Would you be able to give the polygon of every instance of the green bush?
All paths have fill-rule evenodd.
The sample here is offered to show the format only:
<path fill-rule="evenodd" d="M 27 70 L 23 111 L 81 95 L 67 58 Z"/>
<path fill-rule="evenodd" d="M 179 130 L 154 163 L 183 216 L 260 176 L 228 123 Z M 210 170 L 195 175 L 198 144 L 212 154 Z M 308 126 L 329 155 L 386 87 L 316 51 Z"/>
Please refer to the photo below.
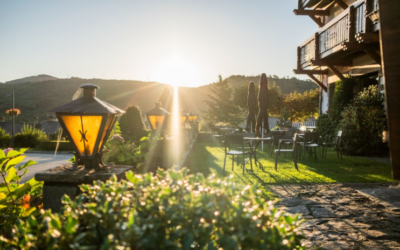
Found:
<path fill-rule="evenodd" d="M 353 101 L 342 113 L 342 120 L 338 126 L 338 130 L 342 130 L 344 139 L 342 145 L 344 153 L 352 155 L 382 155 L 387 154 L 388 150 L 384 145 L 382 141 L 382 132 L 387 130 L 387 124 L 384 107 L 384 96 L 379 91 L 377 86 L 371 86 L 368 88 L 361 92 L 355 97 Z"/>
<path fill-rule="evenodd" d="M 73 201 L 67 196 L 63 197 L 64 209 L 59 215 L 46 211 L 42 219 L 31 218 L 16 224 L 12 240 L 0 242 L 0 246 L 27 249 L 190 249 L 294 249 L 305 249 L 300 246 L 301 233 L 299 228 L 301 221 L 298 215 L 294 216 L 288 215 L 274 207 L 273 202 L 264 200 L 254 186 L 241 187 L 229 179 L 218 180 L 213 176 L 206 179 L 203 175 L 187 175 L 187 169 L 179 172 L 173 170 L 166 172 L 159 170 L 156 174 L 134 175 L 131 171 L 126 174 L 127 181 L 117 182 L 116 176 L 105 183 L 97 181 L 90 185 L 80 186 L 82 193 Z"/>
<path fill-rule="evenodd" d="M 35 128 L 32 126 L 25 124 L 23 128 L 20 133 L 17 133 L 14 138 L 15 146 L 18 147 L 28 147 L 32 148 L 38 146 L 40 142 L 47 141 L 48 141 L 48 138 L 45 132 L 42 130 Z"/>
<path fill-rule="evenodd" d="M 10 145 L 10 142 L 12 138 L 12 136 L 4 130 L 0 128 L 0 147 L 6 147 Z"/>
<path fill-rule="evenodd" d="M 149 139 L 147 137 L 143 137 L 139 146 L 134 143 L 126 142 L 124 140 L 120 135 L 116 134 L 107 141 L 104 149 L 106 153 L 104 159 L 105 163 L 111 163 L 115 165 L 127 165 L 135 167 L 137 171 L 141 167 L 141 163 L 143 163 L 145 159 L 147 152 L 147 148 L 149 143 Z"/>
<path fill-rule="evenodd" d="M 319 116 L 316 122 L 316 127 L 317 133 L 318 131 L 322 138 L 322 140 L 325 140 L 326 136 L 329 135 L 331 136 L 335 134 L 336 132 L 336 124 L 328 114 L 323 114 Z"/>
<path fill-rule="evenodd" d="M 30 215 L 39 215 L 39 208 L 42 204 L 41 200 L 43 183 L 37 181 L 33 178 L 25 183 L 20 185 L 20 179 L 28 172 L 26 168 L 37 163 L 31 160 L 30 160 L 24 164 L 19 165 L 25 157 L 23 154 L 27 149 L 22 149 L 18 151 L 9 148 L 5 150 L 0 150 L 0 173 L 2 182 L 0 185 L 0 235 L 4 235 L 4 237 L 10 238 L 12 228 L 18 219 L 22 220 Z M 0 250 L 1 249 L 1 242 L 0 245 Z"/>
<path fill-rule="evenodd" d="M 43 141 L 45 142 L 40 142 L 39 145 L 40 148 L 46 150 L 55 150 L 57 145 L 57 142 L 55 141 Z M 60 141 L 59 143 L 58 150 L 65 151 L 74 151 L 74 148 L 69 141 Z"/>
<path fill-rule="evenodd" d="M 125 140 L 133 142 L 138 140 L 149 133 L 150 132 L 145 129 L 145 127 L 144 123 L 142 119 L 142 115 L 140 110 L 139 107 L 135 106 L 131 106 L 127 108 L 126 113 L 122 115 L 119 121 L 119 125 L 121 130 L 122 136 Z"/>
<path fill-rule="evenodd" d="M 335 83 L 335 90 L 333 98 L 333 101 L 331 105 L 329 115 L 330 115 L 332 120 L 335 124 L 336 127 L 337 125 L 342 118 L 341 114 L 346 107 L 350 104 L 354 97 L 354 87 L 356 83 L 355 79 L 350 77 L 349 77 Z"/>

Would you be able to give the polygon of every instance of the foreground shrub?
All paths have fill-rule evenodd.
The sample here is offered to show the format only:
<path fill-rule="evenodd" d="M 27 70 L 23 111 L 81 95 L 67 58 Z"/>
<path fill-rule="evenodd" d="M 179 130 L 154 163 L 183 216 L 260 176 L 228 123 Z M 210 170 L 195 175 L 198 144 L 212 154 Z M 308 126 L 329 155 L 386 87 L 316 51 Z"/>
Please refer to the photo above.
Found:
<path fill-rule="evenodd" d="M 32 148 L 38 146 L 40 142 L 47 141 L 48 141 L 48 138 L 45 132 L 42 130 L 35 128 L 32 126 L 25 124 L 23 128 L 20 133 L 16 134 L 14 138 L 16 147 L 28 147 Z"/>
<path fill-rule="evenodd" d="M 8 238 L 11 234 L 11 230 L 17 219 L 22 219 L 27 217 L 32 214 L 39 215 L 39 206 L 41 205 L 42 187 L 42 183 L 32 179 L 21 185 L 20 183 L 21 178 L 28 172 L 26 168 L 37 163 L 31 160 L 22 165 L 18 166 L 25 157 L 23 154 L 26 149 L 22 149 L 19 151 L 13 150 L 10 148 L 5 150 L 0 150 L 0 178 L 2 182 L 0 185 L 0 234 Z"/>
<path fill-rule="evenodd" d="M 318 131 L 321 136 L 323 141 L 325 141 L 327 135 L 331 136 L 336 135 L 336 124 L 331 117 L 330 118 L 328 114 L 323 114 L 319 116 L 316 122 L 316 127 L 317 133 Z"/>
<path fill-rule="evenodd" d="M 12 240 L 3 241 L 3 246 L 25 249 L 183 249 L 303 249 L 300 245 L 301 236 L 298 230 L 301 221 L 298 216 L 290 216 L 275 208 L 272 202 L 265 201 L 254 186 L 241 187 L 227 179 L 222 181 L 212 176 L 206 179 L 201 175 L 187 175 L 187 170 L 166 172 L 159 170 L 157 174 L 135 175 L 131 172 L 126 173 L 127 181 L 118 182 L 114 177 L 105 183 L 98 181 L 90 185 L 81 185 L 82 194 L 73 201 L 66 195 L 63 200 L 65 206 L 62 214 L 53 214 L 49 211 L 43 212 L 43 219 L 39 220 L 33 217 L 26 221 L 20 221 L 16 226 Z"/>
<path fill-rule="evenodd" d="M 382 141 L 382 132 L 387 130 L 387 122 L 384 107 L 384 96 L 379 91 L 377 86 L 370 86 L 369 88 L 359 93 L 354 99 L 351 105 L 347 106 L 342 113 L 342 120 L 338 126 L 338 130 L 342 130 L 344 139 L 342 145 L 344 153 L 352 155 L 382 155 L 387 154 L 388 150 L 384 145 Z"/>
<path fill-rule="evenodd" d="M 9 145 L 12 138 L 12 136 L 4 130 L 0 128 L 0 147 L 7 147 Z"/>

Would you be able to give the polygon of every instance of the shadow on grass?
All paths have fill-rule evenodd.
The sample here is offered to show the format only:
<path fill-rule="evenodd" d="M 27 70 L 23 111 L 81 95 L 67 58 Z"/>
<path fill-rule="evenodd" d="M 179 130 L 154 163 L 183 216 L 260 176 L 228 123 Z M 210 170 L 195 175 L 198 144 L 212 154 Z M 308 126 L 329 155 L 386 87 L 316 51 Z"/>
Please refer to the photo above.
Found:
<path fill-rule="evenodd" d="M 283 154 L 279 157 L 278 164 L 278 172 L 274 168 L 274 156 L 270 157 L 270 149 L 266 148 L 265 152 L 258 150 L 257 157 L 264 167 L 264 171 L 257 167 L 253 164 L 253 172 L 249 171 L 250 165 L 246 164 L 246 172 L 243 176 L 242 169 L 235 164 L 233 172 L 231 169 L 231 157 L 227 157 L 226 171 L 223 175 L 224 151 L 223 147 L 219 144 L 215 143 L 208 143 L 204 142 L 197 145 L 191 161 L 188 167 L 192 173 L 201 172 L 206 176 L 212 173 L 222 176 L 227 176 L 234 173 L 235 181 L 245 184 L 250 184 L 259 183 L 264 185 L 269 184 L 319 183 L 346 182 L 360 183 L 371 182 L 392 182 L 389 164 L 381 163 L 358 157 L 353 157 L 345 156 L 342 160 L 337 158 L 336 154 L 333 150 L 328 150 L 327 159 L 322 160 L 321 158 L 316 159 L 306 156 L 304 160 L 301 158 L 298 163 L 299 171 L 295 170 L 293 162 L 289 155 L 286 159 Z"/>

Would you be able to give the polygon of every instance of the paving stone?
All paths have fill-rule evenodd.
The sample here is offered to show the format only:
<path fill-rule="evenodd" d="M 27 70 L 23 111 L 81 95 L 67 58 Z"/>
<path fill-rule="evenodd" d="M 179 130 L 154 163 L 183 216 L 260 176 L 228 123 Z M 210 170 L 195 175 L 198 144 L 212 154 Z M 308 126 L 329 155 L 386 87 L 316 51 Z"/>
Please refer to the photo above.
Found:
<path fill-rule="evenodd" d="M 311 240 L 326 241 L 335 241 L 342 240 L 344 237 L 337 233 L 322 231 L 312 231 L 308 233 L 306 233 L 306 237 Z"/>
<path fill-rule="evenodd" d="M 310 214 L 310 212 L 305 205 L 300 205 L 292 207 L 287 207 L 283 209 L 289 213 L 294 214 L 310 215 L 308 214 Z"/>
<path fill-rule="evenodd" d="M 332 203 L 334 204 L 347 205 L 351 202 L 351 199 L 347 198 L 337 198 L 333 199 Z"/>
<path fill-rule="evenodd" d="M 390 214 L 384 214 L 386 215 L 388 220 L 399 225 L 400 225 L 400 217 L 391 216 Z"/>
<path fill-rule="evenodd" d="M 400 238 L 400 233 L 390 233 L 374 230 L 369 230 L 366 232 L 366 236 L 371 239 L 395 239 L 399 240 Z"/>
<path fill-rule="evenodd" d="M 311 230 L 309 231 L 313 230 L 313 228 L 314 226 L 323 224 L 328 222 L 328 220 L 324 219 L 312 219 L 308 220 L 302 224 L 301 228 L 304 230 Z"/>
<path fill-rule="evenodd" d="M 316 202 L 311 200 L 305 199 L 298 197 L 293 197 L 291 198 L 286 199 L 279 201 L 279 203 L 277 204 L 284 206 L 291 207 L 289 206 L 306 205 L 319 204 Z"/>
<path fill-rule="evenodd" d="M 342 241 L 330 241 L 321 245 L 321 248 L 328 250 L 345 250 L 354 249 L 355 245 L 355 243 L 354 242 Z"/>

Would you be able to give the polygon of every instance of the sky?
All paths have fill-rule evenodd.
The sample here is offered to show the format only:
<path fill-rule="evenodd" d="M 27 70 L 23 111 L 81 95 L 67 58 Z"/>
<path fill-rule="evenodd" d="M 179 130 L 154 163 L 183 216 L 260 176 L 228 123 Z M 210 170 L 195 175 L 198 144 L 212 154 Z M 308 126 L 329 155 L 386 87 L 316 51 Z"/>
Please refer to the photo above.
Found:
<path fill-rule="evenodd" d="M 219 74 L 225 78 L 231 75 L 257 75 L 262 74 L 284 76 L 308 79 L 301 75 L 294 75 L 292 71 L 296 66 L 297 55 L 296 48 L 318 30 L 317 25 L 307 16 L 294 16 L 293 11 L 297 6 L 297 0 L 197 0 L 112 0 L 62 0 L 0 0 L 0 83 L 20 78 L 42 74 L 46 74 L 61 78 L 69 77 L 155 81 L 175 85 L 195 87 L 215 82 Z"/>

